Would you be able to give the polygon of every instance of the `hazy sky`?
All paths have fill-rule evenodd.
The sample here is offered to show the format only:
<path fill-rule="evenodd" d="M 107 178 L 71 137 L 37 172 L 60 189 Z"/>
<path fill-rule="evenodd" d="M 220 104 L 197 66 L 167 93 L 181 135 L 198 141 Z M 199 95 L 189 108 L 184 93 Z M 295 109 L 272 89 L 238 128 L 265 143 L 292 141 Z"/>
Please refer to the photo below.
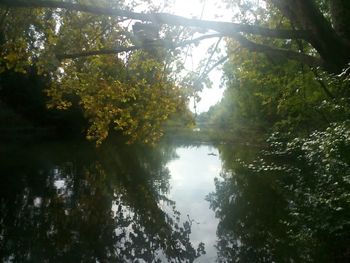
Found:
<path fill-rule="evenodd" d="M 219 20 L 225 21 L 229 21 L 230 18 L 228 10 L 221 8 L 216 4 L 219 1 L 205 0 L 174 0 L 175 4 L 173 10 L 172 8 L 172 13 L 183 16 L 188 17 L 195 17 L 199 18 L 202 13 L 202 19 L 211 20 L 218 20 L 217 15 L 223 16 Z M 205 88 L 200 94 L 202 99 L 197 105 L 197 111 L 198 113 L 206 111 L 210 108 L 209 107 L 217 103 L 222 97 L 224 89 L 219 87 L 221 75 L 221 70 L 213 70 L 209 76 L 213 83 L 213 87 L 210 89 Z M 212 40 L 208 40 L 204 42 L 198 46 L 192 48 L 192 55 L 193 59 L 186 59 L 186 67 L 188 70 L 192 70 L 192 65 L 194 65 L 194 69 L 196 69 L 196 66 L 201 59 L 206 56 L 206 50 L 209 46 L 217 41 L 217 38 Z M 190 104 L 191 111 L 193 109 L 193 100 Z"/>

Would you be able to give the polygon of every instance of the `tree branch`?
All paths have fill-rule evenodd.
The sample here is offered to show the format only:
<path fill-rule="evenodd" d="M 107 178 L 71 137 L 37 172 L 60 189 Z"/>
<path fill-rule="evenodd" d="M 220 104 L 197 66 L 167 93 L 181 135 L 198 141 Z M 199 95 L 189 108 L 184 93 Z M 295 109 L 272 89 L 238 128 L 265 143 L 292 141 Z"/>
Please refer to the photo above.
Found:
<path fill-rule="evenodd" d="M 222 39 L 223 38 L 219 38 L 219 39 L 216 44 L 209 57 L 207 60 L 207 62 L 204 68 L 202 73 L 201 74 L 199 78 L 201 78 L 201 77 L 207 70 L 212 59 L 212 58 L 216 52 Z"/>
<path fill-rule="evenodd" d="M 208 69 L 208 68 L 202 73 L 196 81 L 196 83 L 198 83 L 203 80 L 204 77 L 206 76 L 213 70 L 217 67 L 225 62 L 229 57 L 230 56 L 225 56 L 223 57 L 214 64 Z"/>
<path fill-rule="evenodd" d="M 141 46 L 132 46 L 128 47 L 119 47 L 112 49 L 104 49 L 88 51 L 83 51 L 75 53 L 61 54 L 56 54 L 56 58 L 59 60 L 70 59 L 74 59 L 78 58 L 85 57 L 100 55 L 107 55 L 116 54 L 124 52 L 127 52 L 135 50 L 140 49 L 143 47 Z"/>
<path fill-rule="evenodd" d="M 39 1 L 37 0 L 0 0 L 0 4 L 9 7 L 41 8 L 59 8 L 90 13 L 98 15 L 104 15 L 116 17 L 126 17 L 130 19 L 145 21 L 150 21 L 157 24 L 164 24 L 180 26 L 187 26 L 196 27 L 209 30 L 213 30 L 226 36 L 230 35 L 234 32 L 241 32 L 268 37 L 287 39 L 303 39 L 308 40 L 309 33 L 308 30 L 296 30 L 274 29 L 251 25 L 228 22 L 221 22 L 196 19 L 191 19 L 180 16 L 164 13 L 139 13 L 126 10 L 105 8 L 71 3 L 48 0 Z"/>
<path fill-rule="evenodd" d="M 224 63 L 229 57 L 230 56 L 225 56 L 223 57 L 214 64 L 208 69 L 206 70 L 205 74 L 208 74 L 214 69 L 218 66 Z"/>
<path fill-rule="evenodd" d="M 237 34 L 232 34 L 232 38 L 233 38 L 240 43 L 242 47 L 246 48 L 251 51 L 255 52 L 259 52 L 267 54 L 273 57 L 279 56 L 282 57 L 289 59 L 296 60 L 301 62 L 312 67 L 324 67 L 324 63 L 322 59 L 316 57 L 286 49 L 275 48 L 265 45 L 256 43 L 249 40 L 240 34 L 236 33 Z"/>
<path fill-rule="evenodd" d="M 219 34 L 210 34 L 208 35 L 204 35 L 194 39 L 180 42 L 181 43 L 174 43 L 170 41 L 158 40 L 141 45 L 137 45 L 126 47 L 121 46 L 111 49 L 104 49 L 88 51 L 83 51 L 76 53 L 60 54 L 56 54 L 56 58 L 59 60 L 68 59 L 72 59 L 91 56 L 100 55 L 108 55 L 115 54 L 137 50 L 141 49 L 154 48 L 156 47 L 169 49 L 173 49 L 186 46 L 187 45 L 194 44 L 202 40 L 211 38 L 220 37 L 223 35 Z"/>
<path fill-rule="evenodd" d="M 335 99 L 335 97 L 327 87 L 318 73 L 317 70 L 312 70 L 312 71 L 315 76 L 315 78 L 320 85 L 323 90 L 328 97 L 332 99 Z"/>
<path fill-rule="evenodd" d="M 209 76 L 208 75 L 212 70 L 225 61 L 229 57 L 227 56 L 221 59 L 217 62 L 211 67 L 208 69 L 210 63 L 214 54 L 217 50 L 222 39 L 221 37 L 217 42 L 207 61 L 203 70 L 195 82 L 195 83 L 199 83 L 203 80 L 205 76 Z"/>
<path fill-rule="evenodd" d="M 317 51 L 326 63 L 324 66 L 328 72 L 340 72 L 345 65 L 349 62 L 350 58 L 349 52 L 350 44 L 347 40 L 342 38 L 335 30 L 332 26 L 333 21 L 337 18 L 331 17 L 332 23 L 329 22 L 329 21 L 321 11 L 315 0 L 270 0 L 281 12 L 288 19 L 301 30 L 308 29 L 309 31 L 309 37 L 308 41 Z M 343 0 L 344 4 L 349 0 Z M 329 2 L 335 2 L 334 0 Z"/>

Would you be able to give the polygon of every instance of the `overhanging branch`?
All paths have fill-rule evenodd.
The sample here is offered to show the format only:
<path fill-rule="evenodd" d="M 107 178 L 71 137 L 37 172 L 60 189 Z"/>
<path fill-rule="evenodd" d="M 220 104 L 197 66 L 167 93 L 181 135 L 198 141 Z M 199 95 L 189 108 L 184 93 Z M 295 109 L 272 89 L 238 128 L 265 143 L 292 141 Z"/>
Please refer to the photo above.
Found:
<path fill-rule="evenodd" d="M 181 43 L 174 43 L 170 41 L 156 40 L 143 45 L 137 45 L 126 47 L 122 46 L 110 49 L 104 49 L 88 51 L 83 51 L 75 53 L 56 54 L 57 60 L 70 59 L 74 59 L 78 58 L 85 57 L 100 55 L 106 55 L 117 54 L 141 49 L 154 48 L 158 48 L 173 49 L 178 48 L 197 43 L 202 40 L 212 38 L 221 37 L 221 34 L 210 34 L 208 35 L 204 35 L 194 39 L 180 42 Z"/>
<path fill-rule="evenodd" d="M 139 13 L 126 10 L 105 8 L 93 6 L 76 4 L 65 2 L 61 2 L 49 0 L 44 0 L 40 1 L 36 0 L 0 0 L 0 5 L 8 7 L 45 8 L 59 8 L 90 13 L 98 15 L 105 15 L 115 17 L 126 17 L 130 19 L 145 21 L 150 21 L 154 23 L 161 24 L 196 27 L 209 30 L 213 30 L 226 36 L 228 36 L 235 32 L 241 32 L 268 37 L 287 39 L 303 39 L 308 40 L 309 32 L 306 30 L 296 30 L 274 29 L 251 25 L 228 22 L 221 22 L 196 19 L 191 19 L 180 16 L 163 13 Z"/>
<path fill-rule="evenodd" d="M 78 58 L 85 57 L 100 55 L 107 55 L 116 54 L 124 52 L 127 52 L 139 49 L 142 47 L 140 46 L 131 46 L 129 47 L 119 47 L 111 49 L 104 49 L 88 51 L 83 51 L 75 53 L 61 54 L 56 54 L 57 59 L 59 60 L 70 59 L 74 59 Z"/>

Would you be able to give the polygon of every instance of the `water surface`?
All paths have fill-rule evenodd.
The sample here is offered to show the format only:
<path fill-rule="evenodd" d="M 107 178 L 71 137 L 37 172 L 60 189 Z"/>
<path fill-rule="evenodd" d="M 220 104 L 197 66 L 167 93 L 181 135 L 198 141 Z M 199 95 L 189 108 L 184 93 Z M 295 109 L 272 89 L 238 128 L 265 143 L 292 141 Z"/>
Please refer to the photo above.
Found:
<path fill-rule="evenodd" d="M 39 262 L 43 261 L 56 262 L 108 262 L 114 260 L 124 262 L 190 262 L 199 257 L 208 262 L 212 261 L 216 254 L 214 246 L 217 221 L 205 198 L 214 188 L 213 180 L 220 170 L 220 162 L 218 157 L 207 153 L 218 153 L 214 148 L 206 146 L 188 147 L 178 147 L 174 145 L 163 145 L 157 148 L 150 148 L 139 146 L 106 145 L 98 149 L 89 144 L 69 142 L 20 145 L 9 144 L 1 150 L 1 213 L 0 217 L 1 261 L 14 262 Z"/>
<path fill-rule="evenodd" d="M 241 147 L 230 145 L 219 146 L 162 144 L 154 148 L 137 145 L 129 146 L 110 143 L 98 148 L 86 143 L 69 142 L 37 143 L 22 144 L 8 143 L 0 147 L 0 262 L 219 262 L 348 262 L 350 251 L 350 183 L 348 166 L 343 162 L 334 163 L 333 177 L 318 176 L 311 170 L 319 167 L 309 167 L 297 159 L 280 160 L 273 165 L 269 165 L 263 161 L 248 163 L 257 158 L 257 150 L 252 147 Z"/>
<path fill-rule="evenodd" d="M 214 262 L 216 258 L 216 251 L 215 246 L 216 238 L 216 230 L 218 222 L 213 211 L 209 207 L 209 203 L 206 199 L 207 195 L 215 190 L 214 183 L 214 178 L 219 176 L 221 169 L 221 162 L 218 156 L 218 150 L 211 146 L 200 145 L 202 146 L 178 147 L 176 151 L 178 158 L 169 162 L 166 166 L 170 169 L 171 180 L 170 198 L 176 202 L 177 207 L 183 216 L 189 216 L 190 219 L 193 220 L 191 238 L 193 244 L 198 244 L 204 242 L 207 253 L 199 258 L 197 262 Z"/>

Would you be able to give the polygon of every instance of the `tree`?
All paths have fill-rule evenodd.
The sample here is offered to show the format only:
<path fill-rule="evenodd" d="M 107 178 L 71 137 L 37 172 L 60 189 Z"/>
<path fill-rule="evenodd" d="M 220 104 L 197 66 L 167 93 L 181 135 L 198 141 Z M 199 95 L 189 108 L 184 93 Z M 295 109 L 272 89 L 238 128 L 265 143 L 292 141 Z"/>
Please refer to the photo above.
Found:
<path fill-rule="evenodd" d="M 73 105 L 79 105 L 90 124 L 87 130 L 87 138 L 96 141 L 99 145 L 107 136 L 111 127 L 124 134 L 131 143 L 137 140 L 147 143 L 154 143 L 162 134 L 162 123 L 172 114 L 181 109 L 186 108 L 186 97 L 171 75 L 169 66 L 177 55 L 158 47 L 155 53 L 153 47 L 142 46 L 142 49 L 131 46 L 127 50 L 135 52 L 124 52 L 121 56 L 114 52 L 90 52 L 88 57 L 81 50 L 97 49 L 102 48 L 108 51 L 115 45 L 124 46 L 130 45 L 134 41 L 133 36 L 127 29 L 128 25 L 123 25 L 122 20 L 113 20 L 106 16 L 100 16 L 63 9 L 55 9 L 7 8 L 1 10 L 1 50 L 0 73 L 4 74 L 9 71 L 13 71 L 23 74 L 34 72 L 46 80 L 45 91 L 50 100 L 48 104 L 49 108 L 64 109 L 69 108 Z M 115 4 L 123 5 L 117 1 L 100 2 L 104 7 Z M 69 50 L 71 54 L 65 54 L 64 50 Z M 167 30 L 163 30 L 162 34 L 167 34 Z"/>
<path fill-rule="evenodd" d="M 254 24 L 248 23 L 233 23 L 225 22 L 207 21 L 196 19 L 191 19 L 164 13 L 139 13 L 127 10 L 121 7 L 109 8 L 89 5 L 73 2 L 22 0 L 1 0 L 0 4 L 8 8 L 15 7 L 38 8 L 44 7 L 54 9 L 61 8 L 72 11 L 86 12 L 101 16 L 120 17 L 150 22 L 161 25 L 165 24 L 169 25 L 186 26 L 209 30 L 213 30 L 219 33 L 221 37 L 224 36 L 235 39 L 244 47 L 252 51 L 261 52 L 271 56 L 284 57 L 291 59 L 298 60 L 310 66 L 321 66 L 331 72 L 338 72 L 346 66 L 350 59 L 350 55 L 348 51 L 350 47 L 350 32 L 347 26 L 349 24 L 350 2 L 342 0 L 329 1 L 329 8 L 321 9 L 326 5 L 325 1 L 303 0 L 291 1 L 293 0 L 276 0 L 264 1 L 266 6 L 265 10 L 270 12 L 276 9 L 288 22 L 272 28 L 266 27 L 263 21 L 256 20 Z M 285 39 L 298 39 L 310 45 L 314 49 L 306 54 L 299 50 L 283 49 L 262 44 L 251 39 L 250 35 L 257 35 L 268 38 Z M 115 48 L 111 50 L 88 51 L 70 56 L 71 57 L 86 55 L 113 53 L 121 52 L 119 48 Z M 68 54 L 61 55 L 55 54 L 64 59 Z M 130 47 L 124 47 L 123 51 L 130 49 Z M 233 3 L 236 1 L 229 1 L 227 2 Z"/>
<path fill-rule="evenodd" d="M 165 13 L 159 13 L 156 8 L 150 8 L 147 13 L 138 13 L 130 10 L 138 3 L 132 1 L 131 6 L 119 1 L 102 1 L 97 5 L 92 5 L 87 1 L 68 1 L 0 0 L 0 4 L 3 8 L 0 21 L 1 33 L 0 41 L 1 49 L 0 71 L 11 70 L 25 73 L 28 66 L 34 66 L 40 74 L 49 76 L 51 83 L 47 93 L 51 99 L 50 106 L 62 109 L 70 107 L 75 100 L 81 107 L 90 124 L 88 138 L 101 142 L 107 137 L 110 126 L 129 137 L 129 141 L 142 140 L 146 142 L 154 142 L 162 133 L 162 122 L 179 109 L 185 107 L 187 96 L 192 93 L 180 88 L 177 72 L 182 69 L 177 48 L 193 44 L 207 38 L 226 38 L 231 53 L 247 54 L 245 50 L 252 51 L 246 57 L 259 59 L 275 64 L 293 60 L 307 68 L 321 67 L 329 72 L 340 72 L 350 60 L 350 41 L 347 24 L 349 5 L 346 1 L 303 1 L 277 0 L 265 1 L 259 5 L 252 5 L 250 1 L 227 1 L 229 6 L 239 7 L 239 12 L 233 15 L 234 22 L 220 22 L 186 18 Z M 159 31 L 145 41 L 137 40 L 127 22 L 134 23 L 134 27 L 144 24 Z M 193 32 L 200 31 L 207 31 L 195 39 L 188 39 L 189 31 L 183 28 L 192 28 Z M 219 59 L 218 63 L 223 63 L 229 56 Z M 251 55 L 257 52 L 267 56 Z M 270 107 L 268 113 L 273 112 L 274 108 Z M 271 88 L 280 86 L 276 82 Z M 252 87 L 254 94 L 260 93 Z M 259 100 L 264 101 L 264 93 Z"/>

